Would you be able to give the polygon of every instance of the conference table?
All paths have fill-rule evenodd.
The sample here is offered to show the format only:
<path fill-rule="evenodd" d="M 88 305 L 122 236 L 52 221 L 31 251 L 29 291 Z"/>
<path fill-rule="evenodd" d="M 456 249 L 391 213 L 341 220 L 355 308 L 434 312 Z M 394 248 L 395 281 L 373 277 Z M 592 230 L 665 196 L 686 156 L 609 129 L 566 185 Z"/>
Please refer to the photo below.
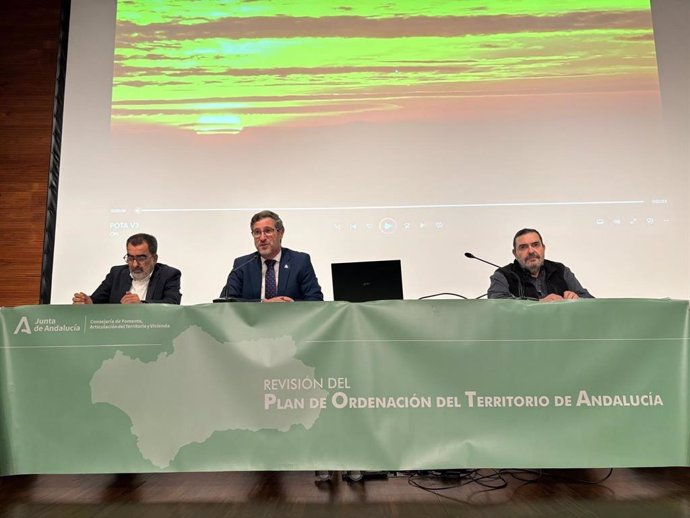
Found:
<path fill-rule="evenodd" d="M 365 303 L 329 302 L 204 304 L 189 306 L 152 305 L 28 306 L 0 309 L 0 475 L 20 474 L 286 470 L 404 470 L 469 468 L 690 466 L 689 339 L 689 301 L 637 299 L 594 299 L 551 303 L 504 300 L 460 300 L 384 301 Z"/>

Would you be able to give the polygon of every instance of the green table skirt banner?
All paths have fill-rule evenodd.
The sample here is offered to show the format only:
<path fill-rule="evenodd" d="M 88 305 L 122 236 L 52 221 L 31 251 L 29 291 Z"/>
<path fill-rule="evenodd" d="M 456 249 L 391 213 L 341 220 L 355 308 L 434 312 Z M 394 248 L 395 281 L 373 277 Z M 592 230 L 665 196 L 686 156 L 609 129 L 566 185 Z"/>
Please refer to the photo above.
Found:
<path fill-rule="evenodd" d="M 0 309 L 0 474 L 271 470 L 409 470 L 413 469 L 690 466 L 689 341 L 688 301 L 619 299 L 541 303 L 525 301 L 386 301 L 369 303 L 309 302 L 286 304 L 237 303 L 188 306 L 149 305 L 29 306 Z"/>

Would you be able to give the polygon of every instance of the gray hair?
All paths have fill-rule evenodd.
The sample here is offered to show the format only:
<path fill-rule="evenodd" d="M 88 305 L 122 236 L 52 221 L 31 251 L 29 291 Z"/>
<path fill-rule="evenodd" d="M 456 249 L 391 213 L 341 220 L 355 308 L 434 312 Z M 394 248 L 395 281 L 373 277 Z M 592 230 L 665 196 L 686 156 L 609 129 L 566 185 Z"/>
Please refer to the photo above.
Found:
<path fill-rule="evenodd" d="M 279 215 L 273 211 L 267 210 L 263 210 L 253 215 L 250 222 L 250 229 L 253 229 L 253 225 L 258 221 L 267 218 L 274 220 L 276 229 L 278 231 L 284 230 L 284 226 L 282 221 Z"/>

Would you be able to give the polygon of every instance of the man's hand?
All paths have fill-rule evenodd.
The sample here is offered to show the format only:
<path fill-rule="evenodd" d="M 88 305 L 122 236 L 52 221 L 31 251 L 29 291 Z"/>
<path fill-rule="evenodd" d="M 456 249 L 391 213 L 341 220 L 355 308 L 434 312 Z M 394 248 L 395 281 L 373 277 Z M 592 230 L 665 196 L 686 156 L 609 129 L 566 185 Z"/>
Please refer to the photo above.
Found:
<path fill-rule="evenodd" d="M 93 304 L 92 300 L 89 296 L 82 292 L 77 292 L 79 293 L 75 293 L 72 299 L 73 304 Z"/>
<path fill-rule="evenodd" d="M 548 302 L 564 300 L 564 297 L 561 296 L 554 293 L 552 293 L 541 299 L 539 299 L 539 302 Z"/>
<path fill-rule="evenodd" d="M 269 299 L 265 299 L 262 301 L 268 303 L 281 302 L 293 302 L 295 301 L 291 298 L 287 296 L 279 296 Z"/>
<path fill-rule="evenodd" d="M 569 291 L 565 291 L 563 296 L 555 294 L 550 294 L 543 298 L 538 301 L 542 302 L 548 302 L 564 300 L 576 300 L 580 298 L 575 292 Z"/>
<path fill-rule="evenodd" d="M 141 300 L 138 295 L 128 292 L 121 298 L 120 303 L 123 304 L 132 304 L 141 303 Z"/>

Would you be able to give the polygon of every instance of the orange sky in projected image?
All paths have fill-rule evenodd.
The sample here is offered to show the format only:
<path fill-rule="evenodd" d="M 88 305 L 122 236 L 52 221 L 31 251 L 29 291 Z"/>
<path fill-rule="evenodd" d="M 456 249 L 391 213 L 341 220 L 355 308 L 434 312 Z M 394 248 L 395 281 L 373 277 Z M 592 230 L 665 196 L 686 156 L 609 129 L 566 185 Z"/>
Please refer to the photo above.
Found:
<path fill-rule="evenodd" d="M 315 18 L 229 18 L 188 25 L 118 23 L 113 98 L 112 123 L 117 132 L 134 133 L 155 128 L 180 131 L 194 135 L 236 135 L 261 128 L 338 126 L 355 122 L 371 123 L 492 120 L 519 117 L 603 116 L 607 113 L 659 114 L 657 71 L 649 10 L 614 11 L 554 14 L 548 17 L 517 15 L 418 17 L 395 19 L 350 16 Z"/>

